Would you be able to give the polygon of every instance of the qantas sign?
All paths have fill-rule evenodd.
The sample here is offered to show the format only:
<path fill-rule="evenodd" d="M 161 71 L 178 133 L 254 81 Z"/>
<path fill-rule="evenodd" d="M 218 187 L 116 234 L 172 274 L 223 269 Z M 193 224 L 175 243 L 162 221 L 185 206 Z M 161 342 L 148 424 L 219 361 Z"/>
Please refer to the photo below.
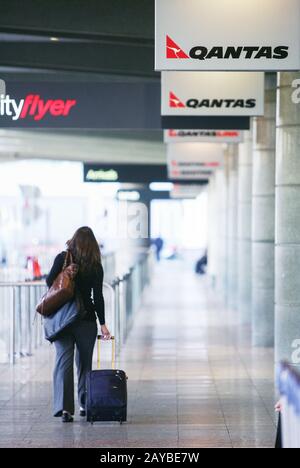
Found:
<path fill-rule="evenodd" d="M 155 0 L 155 70 L 160 71 L 290 71 L 300 69 L 300 0 Z"/>
<path fill-rule="evenodd" d="M 234 59 L 236 60 L 242 58 L 248 60 L 252 59 L 259 60 L 263 58 L 281 60 L 286 59 L 289 55 L 289 46 L 281 46 L 273 47 L 269 46 L 255 47 L 252 46 L 226 47 L 217 46 L 210 48 L 203 46 L 195 46 L 191 48 L 188 54 L 167 35 L 166 38 L 166 58 L 171 60 L 176 59 L 191 59 L 204 61 L 215 58 L 221 60 Z"/>
<path fill-rule="evenodd" d="M 264 111 L 264 73 L 242 72 L 217 72 L 213 73 L 207 72 L 171 72 L 162 72 L 162 115 L 165 116 L 233 116 L 254 116 L 263 115 Z"/>
<path fill-rule="evenodd" d="M 168 134 L 170 138 L 175 138 L 179 137 L 185 139 L 183 138 L 198 137 L 218 137 L 222 138 L 227 137 L 237 137 L 241 134 L 240 133 L 239 131 L 217 131 L 193 130 L 187 131 L 189 130 L 170 130 L 169 129 Z"/>
<path fill-rule="evenodd" d="M 186 107 L 195 109 L 198 108 L 220 108 L 218 109 L 227 108 L 256 108 L 256 99 L 252 98 L 253 99 L 204 99 L 190 98 L 184 103 L 172 92 L 170 92 L 170 96 L 169 103 L 170 108 L 186 108 Z"/>
<path fill-rule="evenodd" d="M 191 142 L 195 143 L 199 142 L 222 143 L 239 143 L 243 141 L 243 135 L 241 131 L 236 130 L 232 131 L 216 130 L 165 130 L 164 135 L 164 139 L 165 143 L 174 143 Z"/>
<path fill-rule="evenodd" d="M 169 143 L 167 146 L 167 157 L 169 174 L 171 178 L 185 179 L 185 178 L 193 180 L 203 177 L 206 174 L 213 171 L 222 166 L 224 159 L 224 150 L 222 145 L 210 143 L 190 143 L 183 142 L 179 143 Z"/>

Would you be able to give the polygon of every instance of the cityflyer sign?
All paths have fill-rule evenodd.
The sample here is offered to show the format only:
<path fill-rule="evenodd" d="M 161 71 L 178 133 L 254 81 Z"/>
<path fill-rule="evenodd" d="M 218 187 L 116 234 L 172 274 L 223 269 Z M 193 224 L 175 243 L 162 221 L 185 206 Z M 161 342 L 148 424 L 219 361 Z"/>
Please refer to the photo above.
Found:
<path fill-rule="evenodd" d="M 239 143 L 243 142 L 243 132 L 236 130 L 174 130 L 164 130 L 164 143 L 181 143 L 185 142 L 198 143 Z"/>
<path fill-rule="evenodd" d="M 203 71 L 208 70 L 219 71 L 232 70 L 239 71 L 244 70 L 261 71 L 300 70 L 300 0 L 168 0 L 155 0 L 156 32 L 155 36 L 156 70 L 161 71 L 170 70 Z"/>
<path fill-rule="evenodd" d="M 161 103 L 161 88 L 160 83 L 132 83 L 120 82 L 116 83 L 78 82 L 6 82 L 0 79 L 0 128 L 20 128 L 103 129 L 161 129 L 160 107 Z"/>
<path fill-rule="evenodd" d="M 167 147 L 168 173 L 170 179 L 175 180 L 202 180 L 203 178 L 208 177 L 217 169 L 223 165 L 224 155 L 224 151 L 222 146 L 217 144 L 185 143 L 179 144 L 168 144 Z"/>
<path fill-rule="evenodd" d="M 43 99 L 39 94 L 28 94 L 25 98 L 17 100 L 8 95 L 0 94 L 0 117 L 6 117 L 15 122 L 19 120 L 28 119 L 34 120 L 35 122 L 41 121 L 48 115 L 54 117 L 68 117 L 73 107 L 77 105 L 77 100 L 73 99 Z"/>
<path fill-rule="evenodd" d="M 0 96 L 5 95 L 6 93 L 6 84 L 4 80 L 0 79 Z"/>
<path fill-rule="evenodd" d="M 243 72 L 239 73 L 233 72 L 205 72 L 201 73 L 195 72 L 162 72 L 162 116 L 257 116 L 264 115 L 264 73 Z"/>

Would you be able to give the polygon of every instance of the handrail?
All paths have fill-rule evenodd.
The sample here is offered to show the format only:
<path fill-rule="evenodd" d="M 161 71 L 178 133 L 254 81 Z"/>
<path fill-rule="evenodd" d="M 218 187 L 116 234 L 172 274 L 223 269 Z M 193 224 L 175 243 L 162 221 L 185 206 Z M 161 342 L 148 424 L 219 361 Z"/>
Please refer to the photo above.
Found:
<path fill-rule="evenodd" d="M 0 287 L 11 287 L 20 286 L 18 287 L 27 286 L 37 286 L 37 287 L 46 285 L 45 281 L 22 281 L 14 282 L 10 281 L 8 282 L 0 282 Z"/>

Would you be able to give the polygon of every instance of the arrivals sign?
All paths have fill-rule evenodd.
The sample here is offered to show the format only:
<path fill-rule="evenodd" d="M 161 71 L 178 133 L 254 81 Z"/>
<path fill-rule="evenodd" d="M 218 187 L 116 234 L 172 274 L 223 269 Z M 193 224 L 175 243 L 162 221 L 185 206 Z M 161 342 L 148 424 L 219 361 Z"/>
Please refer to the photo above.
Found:
<path fill-rule="evenodd" d="M 205 72 L 201 73 L 197 72 L 162 72 L 162 116 L 257 116 L 264 115 L 264 73 L 243 72 L 239 73 L 233 72 Z"/>
<path fill-rule="evenodd" d="M 191 143 L 239 143 L 243 142 L 243 132 L 238 130 L 174 130 L 164 130 L 164 143 L 181 143 L 186 142 Z"/>
<path fill-rule="evenodd" d="M 137 183 L 142 184 L 150 184 L 153 182 L 169 182 L 169 177 L 166 163 L 164 164 L 157 165 L 144 164 L 99 164 L 87 163 L 83 165 L 83 181 L 89 183 L 122 183 L 133 184 Z M 203 175 L 207 176 L 203 178 L 207 181 L 208 177 L 212 171 L 206 170 Z M 186 178 L 184 182 L 188 183 L 193 182 L 194 178 Z"/>
<path fill-rule="evenodd" d="M 218 144 L 184 143 L 180 144 L 168 144 L 167 149 L 168 171 L 169 178 L 173 180 L 201 180 L 206 177 L 211 175 L 213 171 L 214 171 L 222 166 L 224 158 L 223 146 Z"/>
<path fill-rule="evenodd" d="M 256 71 L 263 70 L 300 70 L 300 0 L 156 0 L 156 31 L 155 38 L 156 60 L 156 70 L 160 71 L 169 70 L 203 71 L 248 70 Z"/>

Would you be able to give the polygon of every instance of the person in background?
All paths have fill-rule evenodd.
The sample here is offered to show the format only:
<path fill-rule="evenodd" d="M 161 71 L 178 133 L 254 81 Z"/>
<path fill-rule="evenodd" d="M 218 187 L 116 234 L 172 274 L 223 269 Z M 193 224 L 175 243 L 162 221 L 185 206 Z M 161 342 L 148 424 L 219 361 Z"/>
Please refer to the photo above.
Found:
<path fill-rule="evenodd" d="M 28 271 L 28 275 L 29 273 L 30 280 L 36 281 L 42 279 L 42 276 L 41 267 L 39 263 L 38 257 L 28 256 L 26 260 L 26 268 Z"/>
<path fill-rule="evenodd" d="M 208 251 L 206 250 L 202 258 L 197 262 L 195 271 L 196 273 L 197 274 L 202 275 L 206 274 L 206 267 L 208 263 Z"/>
<path fill-rule="evenodd" d="M 166 257 L 166 260 L 173 261 L 173 260 L 177 260 L 179 257 L 178 247 L 177 246 L 173 246 L 172 249 L 171 253 Z"/>
<path fill-rule="evenodd" d="M 163 249 L 164 245 L 164 240 L 160 237 L 159 237 L 154 240 L 154 244 L 156 248 L 156 257 L 158 262 L 160 262 L 161 258 L 161 253 Z"/>
<path fill-rule="evenodd" d="M 72 254 L 73 262 L 78 268 L 75 284 L 76 290 L 80 294 L 85 310 L 84 318 L 71 325 L 55 343 L 56 351 L 56 360 L 54 374 L 54 417 L 61 417 L 64 423 L 73 422 L 74 409 L 74 380 L 73 371 L 75 350 L 78 378 L 78 396 L 80 411 L 80 416 L 85 417 L 86 379 L 87 374 L 92 368 L 93 352 L 97 335 L 97 328 L 96 315 L 100 323 L 102 336 L 106 339 L 110 339 L 110 333 L 105 323 L 105 306 L 103 294 L 103 280 L 104 274 L 101 259 L 100 249 L 93 232 L 88 226 L 78 229 L 71 240 L 67 242 L 67 249 Z M 63 268 L 67 252 L 62 252 L 56 258 L 46 281 L 49 289 Z"/>
<path fill-rule="evenodd" d="M 33 276 L 34 280 L 40 280 L 42 277 L 41 267 L 39 261 L 37 257 L 33 257 L 32 261 L 33 269 Z"/>

